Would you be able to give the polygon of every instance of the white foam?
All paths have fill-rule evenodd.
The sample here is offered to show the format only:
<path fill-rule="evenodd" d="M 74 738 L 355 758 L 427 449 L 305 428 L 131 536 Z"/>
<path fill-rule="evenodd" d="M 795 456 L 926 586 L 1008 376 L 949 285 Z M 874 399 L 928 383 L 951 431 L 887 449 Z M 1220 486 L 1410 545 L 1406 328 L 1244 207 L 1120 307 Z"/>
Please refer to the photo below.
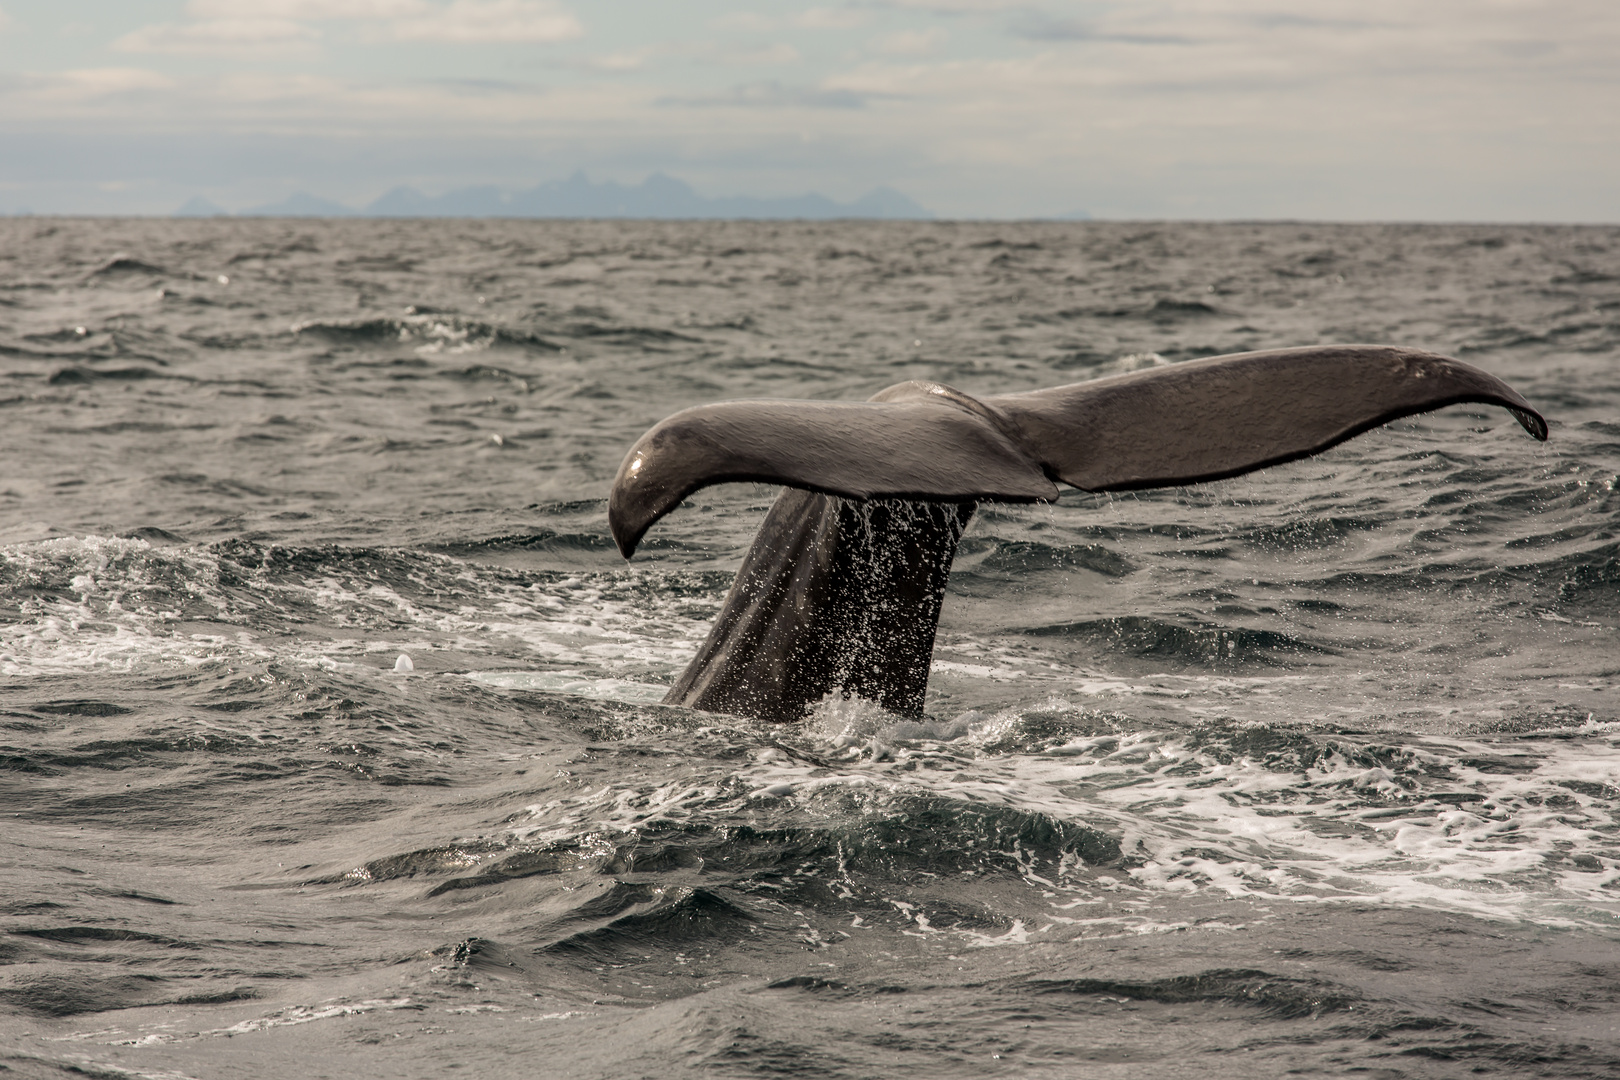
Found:
<path fill-rule="evenodd" d="M 135 1039 L 117 1040 L 113 1045 L 138 1046 L 162 1045 L 210 1037 L 231 1037 L 279 1027 L 295 1026 L 313 1022 L 379 1011 L 418 1008 L 409 997 L 387 999 L 368 999 L 356 1002 L 337 1000 L 314 1005 L 291 1006 L 223 1028 L 177 1034 L 159 1031 Z"/>
<path fill-rule="evenodd" d="M 512 837 L 526 842 L 640 828 L 660 820 L 749 808 L 760 798 L 809 802 L 840 789 L 859 792 L 879 814 L 884 802 L 922 794 L 1046 815 L 1118 837 L 1129 861 L 1121 880 L 1146 893 L 1199 893 L 1308 902 L 1368 901 L 1438 907 L 1495 917 L 1610 924 L 1619 916 L 1620 841 L 1610 834 L 1620 778 L 1609 725 L 1590 721 L 1560 738 L 1499 745 L 1466 736 L 1399 736 L 1373 760 L 1352 740 L 1296 771 L 1244 758 L 1222 760 L 1175 728 L 1098 733 L 1107 716 L 1126 711 L 1136 729 L 1161 705 L 1182 717 L 1286 714 L 1306 698 L 1328 715 L 1378 680 L 1377 673 L 1337 673 L 1346 695 L 1322 695 L 1310 675 L 1156 675 L 1116 678 L 985 645 L 978 662 L 943 660 L 942 677 L 1016 686 L 1025 709 L 969 710 L 952 719 L 904 721 L 860 699 L 831 698 L 787 738 L 806 743 L 818 766 L 779 754 L 655 788 L 593 792 L 519 816 Z M 399 552 L 399 575 L 427 586 L 408 597 L 363 569 L 317 568 L 303 576 L 232 569 L 233 585 L 221 585 L 221 561 L 207 550 L 91 536 L 0 547 L 0 569 L 16 607 L 0 627 L 0 675 L 22 677 L 258 660 L 331 668 L 453 649 L 475 657 L 521 657 L 521 663 L 468 675 L 482 685 L 645 704 L 662 699 L 666 687 L 623 675 L 672 671 L 692 656 L 713 607 L 664 587 L 660 571 L 628 570 L 533 581 L 435 556 Z M 1477 714 L 1518 708 L 1489 687 L 1463 704 Z M 1055 882 L 1075 896 L 1100 888 L 1079 869 Z M 1024 710 L 1048 717 L 1039 740 L 1024 735 Z M 1039 753 L 990 752 L 1003 745 L 1044 746 Z M 1610 680 L 1593 678 L 1577 687 L 1608 691 Z M 1486 768 L 1478 762 L 1516 756 L 1519 762 Z"/>
<path fill-rule="evenodd" d="M 669 690 L 663 686 L 606 678 L 594 678 L 574 672 L 481 671 L 468 673 L 465 677 L 480 684 L 504 689 L 537 690 L 598 699 L 614 700 L 640 704 L 660 702 Z"/>
<path fill-rule="evenodd" d="M 129 672 L 221 662 L 280 660 L 322 668 L 344 667 L 378 653 L 453 651 L 474 656 L 518 653 L 534 667 L 674 670 L 690 659 L 707 630 L 705 605 L 661 590 L 659 571 L 635 570 L 520 583 L 510 577 L 443 557 L 411 552 L 399 553 L 400 574 L 431 581 L 430 597 L 460 595 L 438 607 L 410 598 L 360 569 L 349 575 L 315 568 L 306 575 L 264 575 L 233 567 L 231 590 L 221 586 L 221 560 L 207 548 L 153 547 L 141 540 L 87 536 L 0 547 L 0 577 L 19 598 L 14 617 L 0 622 L 0 675 L 28 677 L 99 671 Z"/>
<path fill-rule="evenodd" d="M 1126 864 L 1101 876 L 1072 857 L 1056 868 L 1025 865 L 1024 876 L 1057 911 L 1126 889 L 1142 896 L 1196 894 L 1299 903 L 1369 902 L 1455 911 L 1488 918 L 1613 927 L 1620 922 L 1620 838 L 1613 835 L 1611 815 L 1620 799 L 1620 757 L 1604 737 L 1506 748 L 1477 740 L 1427 737 L 1375 748 L 1379 761 L 1369 765 L 1366 746 L 1348 743 L 1293 771 L 1193 742 L 1179 732 L 1152 731 L 1081 737 L 1041 754 L 990 754 L 978 749 L 1003 729 L 1003 721 L 973 712 L 947 724 L 907 724 L 862 702 L 826 702 L 796 738 L 821 748 L 814 761 L 767 749 L 735 772 L 715 771 L 649 789 L 604 789 L 528 809 L 513 819 L 512 841 L 528 843 L 627 832 L 702 816 L 746 811 L 752 799 L 792 800 L 812 814 L 818 797 L 847 790 L 871 815 L 916 796 L 1017 809 L 1118 837 Z M 1606 786 L 1601 796 L 1569 789 L 1569 781 Z"/>
<path fill-rule="evenodd" d="M 228 619 L 218 585 L 218 565 L 211 555 L 180 549 L 155 549 L 142 540 L 87 536 L 0 547 L 0 570 L 13 591 L 24 593 L 13 618 L 0 623 L 0 675 L 19 676 L 71 674 L 87 670 L 130 671 L 145 667 L 197 666 L 225 656 L 270 656 L 244 633 L 194 634 L 174 629 L 183 618 L 182 604 L 198 604 L 223 621 Z"/>
<path fill-rule="evenodd" d="M 497 334 L 496 328 L 487 324 L 449 316 L 421 313 L 412 309 L 396 320 L 398 339 L 401 343 L 422 342 L 413 350 L 422 355 L 444 354 L 455 355 L 487 350 L 494 344 Z M 296 323 L 290 327 L 291 333 L 298 334 L 314 329 L 318 330 L 333 325 L 316 320 Z"/>

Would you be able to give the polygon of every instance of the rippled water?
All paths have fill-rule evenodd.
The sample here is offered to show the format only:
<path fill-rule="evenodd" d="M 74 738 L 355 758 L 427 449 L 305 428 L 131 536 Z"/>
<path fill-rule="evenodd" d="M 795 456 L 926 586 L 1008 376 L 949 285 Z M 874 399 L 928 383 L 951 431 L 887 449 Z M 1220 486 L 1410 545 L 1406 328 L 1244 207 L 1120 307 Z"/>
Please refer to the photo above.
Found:
<path fill-rule="evenodd" d="M 0 226 L 0 894 L 0 1064 L 24 1076 L 495 1075 L 1136 1076 L 1329 1074 L 1594 1076 L 1620 1067 L 1620 233 L 1602 228 L 492 222 L 12 221 Z M 697 647 L 774 492 L 749 485 L 706 490 L 655 528 L 631 565 L 606 535 L 605 489 L 633 438 L 678 407 L 729 397 L 860 398 L 903 378 L 936 378 L 976 394 L 1030 389 L 1214 353 L 1333 341 L 1389 341 L 1457 355 L 1505 377 L 1550 417 L 1552 441 L 1534 444 L 1505 412 L 1466 406 L 1391 425 L 1315 459 L 1195 489 L 979 509 L 955 562 L 924 724 L 834 699 L 790 729 L 663 707 L 656 701 Z"/>

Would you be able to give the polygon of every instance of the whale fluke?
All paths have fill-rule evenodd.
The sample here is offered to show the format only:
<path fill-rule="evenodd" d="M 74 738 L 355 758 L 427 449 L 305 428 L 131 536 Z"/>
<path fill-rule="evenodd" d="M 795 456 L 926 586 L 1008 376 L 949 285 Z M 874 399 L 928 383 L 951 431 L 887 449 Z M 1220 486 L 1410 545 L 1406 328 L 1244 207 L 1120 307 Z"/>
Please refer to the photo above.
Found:
<path fill-rule="evenodd" d="M 1503 406 L 1537 439 L 1547 439 L 1547 421 L 1514 389 L 1479 368 L 1436 354 L 1387 346 L 1344 345 L 1232 354 L 1054 388 L 978 399 L 938 383 L 910 382 L 888 388 L 864 403 L 741 401 L 690 408 L 653 427 L 628 452 L 609 497 L 609 529 L 627 559 L 651 525 L 701 487 L 730 480 L 786 484 L 749 551 L 707 641 L 665 699 L 668 704 L 789 721 L 835 688 L 870 699 L 895 712 L 917 716 L 922 711 L 937 620 L 956 545 L 978 501 L 1033 502 L 1057 498 L 1057 481 L 1092 492 L 1174 486 L 1229 477 L 1317 453 L 1396 418 L 1468 401 Z"/>
<path fill-rule="evenodd" d="M 1176 486 L 1225 478 L 1319 453 L 1361 433 L 1400 418 L 1462 402 L 1505 406 L 1534 438 L 1547 439 L 1547 421 L 1517 392 L 1494 376 L 1466 363 L 1428 352 L 1382 346 L 1353 345 L 1283 349 L 1213 357 L 1056 388 L 987 398 L 986 403 L 1014 420 L 1045 467 L 1062 482 L 1091 492 Z"/>
<path fill-rule="evenodd" d="M 700 406 L 677 413 L 648 431 L 631 449 L 620 468 L 609 498 L 609 526 L 621 552 L 628 559 L 648 528 L 697 489 L 717 483 L 736 481 L 767 482 L 854 499 L 913 498 L 940 501 L 993 501 L 1026 502 L 1055 499 L 1060 492 L 1003 419 L 969 396 L 939 383 L 909 382 L 889 388 L 867 402 L 739 401 Z"/>
<path fill-rule="evenodd" d="M 1295 348 L 1219 356 L 1048 389 L 976 399 L 940 383 L 899 383 L 865 402 L 739 401 L 699 406 L 676 414 L 649 430 L 627 453 L 608 500 L 610 530 L 627 559 L 651 525 L 702 486 L 731 481 L 767 482 L 854 499 L 892 498 L 940 501 L 1049 501 L 1058 495 L 1054 480 L 1091 492 L 1184 485 L 1224 478 L 1321 452 L 1362 432 L 1408 415 L 1466 402 L 1502 405 L 1537 439 L 1547 438 L 1546 421 L 1525 399 L 1499 379 L 1469 364 L 1431 353 L 1387 346 L 1349 345 Z"/>

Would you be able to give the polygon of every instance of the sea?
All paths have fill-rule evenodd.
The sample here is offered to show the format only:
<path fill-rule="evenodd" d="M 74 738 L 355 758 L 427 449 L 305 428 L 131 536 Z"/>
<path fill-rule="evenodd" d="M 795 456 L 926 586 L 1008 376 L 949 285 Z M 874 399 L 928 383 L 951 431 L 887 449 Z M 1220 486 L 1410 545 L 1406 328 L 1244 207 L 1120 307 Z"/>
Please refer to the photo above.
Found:
<path fill-rule="evenodd" d="M 160 1080 L 268 1077 L 1596 1077 L 1620 1070 L 1620 228 L 1410 224 L 10 219 L 0 230 L 0 1075 Z M 1312 459 L 1191 488 L 979 507 L 953 566 L 923 720 L 833 694 L 801 723 L 778 725 L 659 704 L 703 638 L 776 490 L 755 484 L 706 488 L 656 525 L 630 563 L 608 537 L 605 497 L 627 447 L 651 425 L 683 407 L 730 398 L 858 400 L 902 379 L 940 380 L 977 396 L 1041 388 L 1220 353 L 1348 341 L 1445 352 L 1502 376 L 1548 416 L 1551 440 L 1535 443 L 1504 410 L 1466 404 L 1390 424 Z"/>

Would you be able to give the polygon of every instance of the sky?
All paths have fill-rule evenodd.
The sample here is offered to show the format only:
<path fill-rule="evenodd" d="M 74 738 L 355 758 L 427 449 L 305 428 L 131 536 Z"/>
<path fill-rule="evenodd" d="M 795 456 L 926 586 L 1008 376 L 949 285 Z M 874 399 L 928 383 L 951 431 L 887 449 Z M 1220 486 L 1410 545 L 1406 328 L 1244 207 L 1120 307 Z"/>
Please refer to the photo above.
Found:
<path fill-rule="evenodd" d="M 432 194 L 475 183 L 522 189 L 575 172 L 632 183 L 660 170 L 710 195 L 786 196 L 815 191 L 845 201 L 887 184 L 946 218 L 1018 218 L 1086 211 L 1100 218 L 1620 222 L 1620 2 L 1598 0 L 757 0 L 0 0 L 0 213 L 168 213 L 195 194 L 234 210 L 305 191 L 359 206 L 402 183 Z"/>

